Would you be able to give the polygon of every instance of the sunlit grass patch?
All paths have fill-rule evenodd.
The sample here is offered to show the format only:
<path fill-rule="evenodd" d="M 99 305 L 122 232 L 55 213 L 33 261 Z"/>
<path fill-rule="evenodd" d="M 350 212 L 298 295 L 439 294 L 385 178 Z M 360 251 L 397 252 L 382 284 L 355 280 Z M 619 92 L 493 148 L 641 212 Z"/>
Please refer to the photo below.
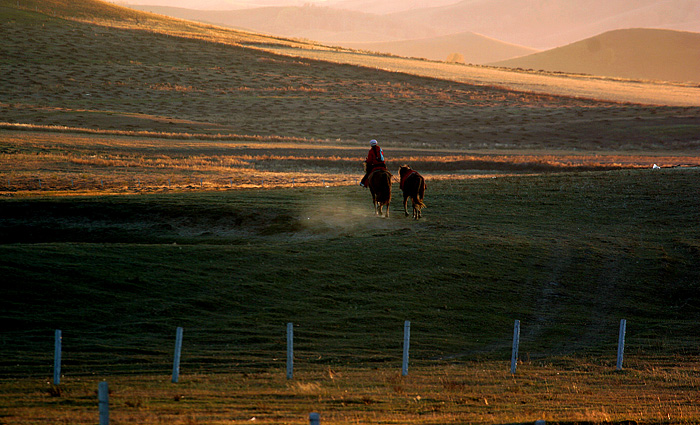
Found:
<path fill-rule="evenodd" d="M 676 388 L 678 381 L 664 379 L 663 374 L 652 372 L 615 374 L 600 368 L 583 373 L 558 370 L 555 366 L 526 366 L 519 376 L 511 377 L 498 362 L 475 362 L 461 365 L 417 369 L 409 377 L 400 377 L 388 370 L 345 369 L 342 377 L 330 380 L 319 371 L 308 371 L 312 381 L 298 380 L 285 382 L 279 371 L 251 374 L 191 375 L 175 386 L 164 377 L 118 376 L 107 378 L 110 388 L 110 419 L 148 424 L 161 422 L 164 418 L 173 423 L 230 423 L 271 422 L 300 423 L 306 421 L 310 412 L 318 412 L 323 422 L 346 424 L 368 421 L 401 424 L 446 423 L 524 423 L 533 421 L 600 423 L 633 421 L 639 423 L 694 423 L 700 414 L 690 392 L 679 393 Z M 27 380 L 0 383 L 4 391 L 17 399 L 6 411 L 12 419 L 61 417 L 65 404 L 71 405 L 71 424 L 94 423 L 96 415 L 96 400 L 94 393 L 98 379 L 66 379 L 59 403 L 36 403 L 32 397 L 43 389 L 39 382 Z M 697 386 L 696 378 L 681 380 L 686 385 Z M 686 365 L 683 370 L 692 374 L 695 369 Z"/>

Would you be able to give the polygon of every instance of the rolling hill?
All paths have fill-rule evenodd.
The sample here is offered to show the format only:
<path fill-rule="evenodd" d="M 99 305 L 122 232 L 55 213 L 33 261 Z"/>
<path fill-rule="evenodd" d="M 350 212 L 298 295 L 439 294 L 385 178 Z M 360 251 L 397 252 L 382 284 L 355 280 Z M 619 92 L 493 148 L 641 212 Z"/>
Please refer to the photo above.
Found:
<path fill-rule="evenodd" d="M 177 2 L 179 7 L 189 9 L 212 10 L 230 10 L 278 6 L 283 5 L 286 0 L 257 0 L 253 1 L 239 0 L 181 0 Z M 172 6 L 173 2 L 169 0 L 112 0 L 111 2 L 120 5 L 131 7 L 134 5 L 163 6 Z"/>
<path fill-rule="evenodd" d="M 629 99 L 652 104 L 682 105 L 698 103 L 697 88 L 645 85 L 634 88 L 645 97 L 624 95 L 631 89 L 615 82 L 575 89 L 578 79 L 527 74 L 454 64 L 446 75 L 438 63 L 367 54 L 174 19 L 92 1 L 35 1 L 25 0 L 19 9 L 13 0 L 0 1 L 0 36 L 5 42 L 1 44 L 0 107 L 7 126 L 30 125 L 88 129 L 95 131 L 155 132 L 165 134 L 303 138 L 354 142 L 372 138 L 391 140 L 407 146 L 484 147 L 505 146 L 523 148 L 554 146 L 558 149 L 626 146 L 633 131 L 635 146 L 662 146 L 677 149 L 697 140 L 695 123 L 697 111 L 672 108 L 662 109 L 624 106 Z M 678 90 L 684 91 L 682 100 L 660 98 Z M 641 131 L 649 126 L 652 119 L 654 132 Z M 94 7 L 92 20 L 84 13 Z M 558 126 L 551 127 L 552 117 L 557 117 Z M 612 114 L 618 117 L 600 126 Z M 578 108 L 586 111 L 581 118 Z"/>
<path fill-rule="evenodd" d="M 616 29 L 635 28 L 669 28 L 679 30 L 700 32 L 700 2 L 692 0 L 591 0 L 586 2 L 566 0 L 466 0 L 452 5 L 395 13 L 388 16 L 403 22 L 439 29 L 442 34 L 470 31 L 508 42 L 540 49 L 549 49 L 561 46 Z"/>
<path fill-rule="evenodd" d="M 269 7 L 240 10 L 199 10 L 178 8 L 163 6 L 131 6 L 135 9 L 157 13 L 178 18 L 210 23 L 286 37 L 302 38 L 324 43 L 353 42 L 369 42 L 410 39 L 435 36 L 436 31 L 421 24 L 406 25 L 400 21 L 382 16 L 358 11 L 350 11 L 310 5 L 305 6 Z"/>
<path fill-rule="evenodd" d="M 450 55 L 457 53 L 461 55 L 463 63 L 481 64 L 528 55 L 536 51 L 526 47 L 506 43 L 473 33 L 463 33 L 429 38 L 425 39 L 406 40 L 390 42 L 364 43 L 339 43 L 344 47 L 374 51 L 408 57 L 426 58 L 430 60 L 443 61 L 447 60 Z"/>
<path fill-rule="evenodd" d="M 383 14 L 395 13 L 415 9 L 431 8 L 453 4 L 460 0 L 384 0 L 380 1 L 372 0 L 326 0 L 325 4 L 333 8 L 360 11 L 368 13 Z"/>
<path fill-rule="evenodd" d="M 158 6 L 132 6 L 138 9 L 175 17 L 287 37 L 301 38 L 346 47 L 363 49 L 410 57 L 445 60 L 449 54 L 460 53 L 466 63 L 480 64 L 510 59 L 533 53 L 537 50 L 556 48 L 617 29 L 638 28 L 663 28 L 700 32 L 700 3 L 693 0 L 642 0 L 633 3 L 623 0 L 594 0 L 592 4 L 559 0 L 544 3 L 536 0 L 524 2 L 513 0 L 477 0 L 446 4 L 442 2 L 426 7 L 387 13 L 398 8 L 419 7 L 425 3 L 418 1 L 398 6 L 392 3 L 379 3 L 382 7 L 369 7 L 360 0 L 328 2 L 331 7 L 307 5 L 300 7 L 266 7 L 241 10 L 197 10 Z M 571 72 L 588 73 L 585 69 Z"/>
<path fill-rule="evenodd" d="M 492 65 L 499 66 L 572 73 L 583 73 L 595 75 L 637 79 L 700 83 L 700 33 L 695 33 L 655 29 L 629 29 L 612 31 L 562 47 L 518 58 L 497 62 Z"/>

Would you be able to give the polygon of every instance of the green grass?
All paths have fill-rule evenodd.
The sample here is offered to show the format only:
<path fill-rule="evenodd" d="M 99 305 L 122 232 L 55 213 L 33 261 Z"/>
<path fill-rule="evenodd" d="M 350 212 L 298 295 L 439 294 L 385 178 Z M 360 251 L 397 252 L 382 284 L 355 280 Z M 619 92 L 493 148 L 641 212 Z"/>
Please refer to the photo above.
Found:
<path fill-rule="evenodd" d="M 147 424 L 166 417 L 172 423 L 244 423 L 254 416 L 265 423 L 299 423 L 315 410 L 332 423 L 363 421 L 390 423 L 513 423 L 545 418 L 550 422 L 635 420 L 639 423 L 697 423 L 700 417 L 690 396 L 697 388 L 700 238 L 699 227 L 698 169 L 641 170 L 518 176 L 456 181 L 428 181 L 426 218 L 417 222 L 399 215 L 396 193 L 390 219 L 374 218 L 367 191 L 354 187 L 254 190 L 164 195 L 4 199 L 0 209 L 0 273 L 5 281 L 0 307 L 3 328 L 0 345 L 0 403 L 6 410 L 8 423 L 32 423 L 40 418 L 64 418 L 74 424 L 96 421 L 95 382 L 109 380 L 114 421 Z M 63 330 L 63 380 L 58 392 L 50 386 L 54 328 Z M 185 328 L 180 385 L 169 384 L 175 327 Z M 295 380 L 284 380 L 286 322 L 295 323 Z M 403 320 L 412 320 L 410 374 L 400 378 Z M 625 370 L 614 374 L 619 319 L 628 319 Z M 514 319 L 521 320 L 520 364 L 515 378 L 508 374 Z"/>
<path fill-rule="evenodd" d="M 187 362 L 207 370 L 228 369 L 232 361 L 242 368 L 280 367 L 286 322 L 295 322 L 300 363 L 363 365 L 398 360 L 403 320 L 413 321 L 412 357 L 416 362 L 431 364 L 441 359 L 508 358 L 513 319 L 523 321 L 523 351 L 533 358 L 582 353 L 603 353 L 613 360 L 619 318 L 629 319 L 630 350 L 663 354 L 698 353 L 697 327 L 700 245 L 698 238 L 697 170 L 671 169 L 547 175 L 429 183 L 426 218 L 418 223 L 402 217 L 395 194 L 392 218 L 385 220 L 372 218 L 368 192 L 355 187 L 84 198 L 45 198 L 3 201 L 0 271 L 8 281 L 2 308 L 6 329 L 2 349 L 14 353 L 2 363 L 2 375 L 41 374 L 49 363 L 52 329 L 62 329 L 68 349 L 66 373 L 85 373 L 92 369 L 139 373 L 163 367 L 169 360 L 175 326 L 186 328 Z"/>

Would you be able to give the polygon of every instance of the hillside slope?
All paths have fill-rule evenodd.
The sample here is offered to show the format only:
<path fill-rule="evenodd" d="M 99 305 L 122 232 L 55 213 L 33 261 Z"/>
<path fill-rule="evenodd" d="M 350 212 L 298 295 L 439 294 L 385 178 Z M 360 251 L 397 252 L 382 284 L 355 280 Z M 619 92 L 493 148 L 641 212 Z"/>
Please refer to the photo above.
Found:
<path fill-rule="evenodd" d="M 454 64 L 455 74 L 442 77 L 436 62 L 400 60 L 407 67 L 398 72 L 385 71 L 396 58 L 363 54 L 179 20 L 143 14 L 136 20 L 77 22 L 44 13 L 14 7 L 0 7 L 0 57 L 0 113 L 7 126 L 31 125 L 82 128 L 97 131 L 148 132 L 185 136 L 288 137 L 365 143 L 372 137 L 402 146 L 465 148 L 480 147 L 583 149 L 617 149 L 621 147 L 682 149 L 696 142 L 699 110 L 686 108 L 659 109 L 571 97 L 579 93 L 567 89 L 565 98 L 550 95 L 557 88 L 545 84 L 560 80 L 569 86 L 574 79 L 535 75 L 534 81 L 514 91 L 508 85 L 528 75 Z M 602 98 L 614 91 L 607 85 L 604 91 L 585 91 L 588 98 Z M 638 87 L 645 94 L 661 89 L 665 95 L 679 87 Z M 304 55 L 327 55 L 321 58 L 299 58 Z M 72 7 L 80 8 L 86 3 L 75 0 Z M 414 72 L 424 72 L 427 77 L 416 77 Z M 285 55 L 272 54 L 272 50 L 284 51 Z M 467 77 L 466 83 L 451 81 Z M 544 94 L 531 93 L 533 87 Z M 680 88 L 693 93 L 698 89 Z"/>
<path fill-rule="evenodd" d="M 507 67 L 575 73 L 627 78 L 700 83 L 700 33 L 695 33 L 654 29 L 629 29 L 608 32 L 573 44 L 523 57 L 497 62 L 492 65 Z"/>
<path fill-rule="evenodd" d="M 537 51 L 526 47 L 509 44 L 473 33 L 463 33 L 425 39 L 418 39 L 376 43 L 339 43 L 344 47 L 387 53 L 408 57 L 425 58 L 430 60 L 445 61 L 451 55 L 455 53 L 462 55 L 464 63 L 483 64 L 528 55 Z"/>
<path fill-rule="evenodd" d="M 143 30 L 153 34 L 161 34 L 173 37 L 182 37 L 190 39 L 196 39 L 231 45 L 279 45 L 299 47 L 309 44 L 303 41 L 268 36 L 261 34 L 218 27 L 136 10 L 99 0 L 0 0 L 0 7 L 3 13 L 2 18 L 10 22 L 14 19 L 23 24 L 35 21 L 44 21 L 48 18 L 61 18 L 71 21 L 111 28 Z M 23 12 L 20 18 L 14 16 L 19 11 Z"/>

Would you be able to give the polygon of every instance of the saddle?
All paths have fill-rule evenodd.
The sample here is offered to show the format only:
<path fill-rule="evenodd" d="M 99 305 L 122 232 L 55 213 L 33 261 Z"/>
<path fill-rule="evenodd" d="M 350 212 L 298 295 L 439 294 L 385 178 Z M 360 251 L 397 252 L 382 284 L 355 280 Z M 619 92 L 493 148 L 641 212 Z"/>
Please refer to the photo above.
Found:
<path fill-rule="evenodd" d="M 376 165 L 368 175 L 368 177 L 375 173 L 376 171 L 380 170 L 387 171 L 387 169 L 385 165 Z"/>
<path fill-rule="evenodd" d="M 400 188 L 403 189 L 405 181 L 411 176 L 415 174 L 416 175 L 420 176 L 421 175 L 417 172 L 413 170 L 410 170 L 410 172 L 405 174 L 401 179 L 400 182 Z"/>

